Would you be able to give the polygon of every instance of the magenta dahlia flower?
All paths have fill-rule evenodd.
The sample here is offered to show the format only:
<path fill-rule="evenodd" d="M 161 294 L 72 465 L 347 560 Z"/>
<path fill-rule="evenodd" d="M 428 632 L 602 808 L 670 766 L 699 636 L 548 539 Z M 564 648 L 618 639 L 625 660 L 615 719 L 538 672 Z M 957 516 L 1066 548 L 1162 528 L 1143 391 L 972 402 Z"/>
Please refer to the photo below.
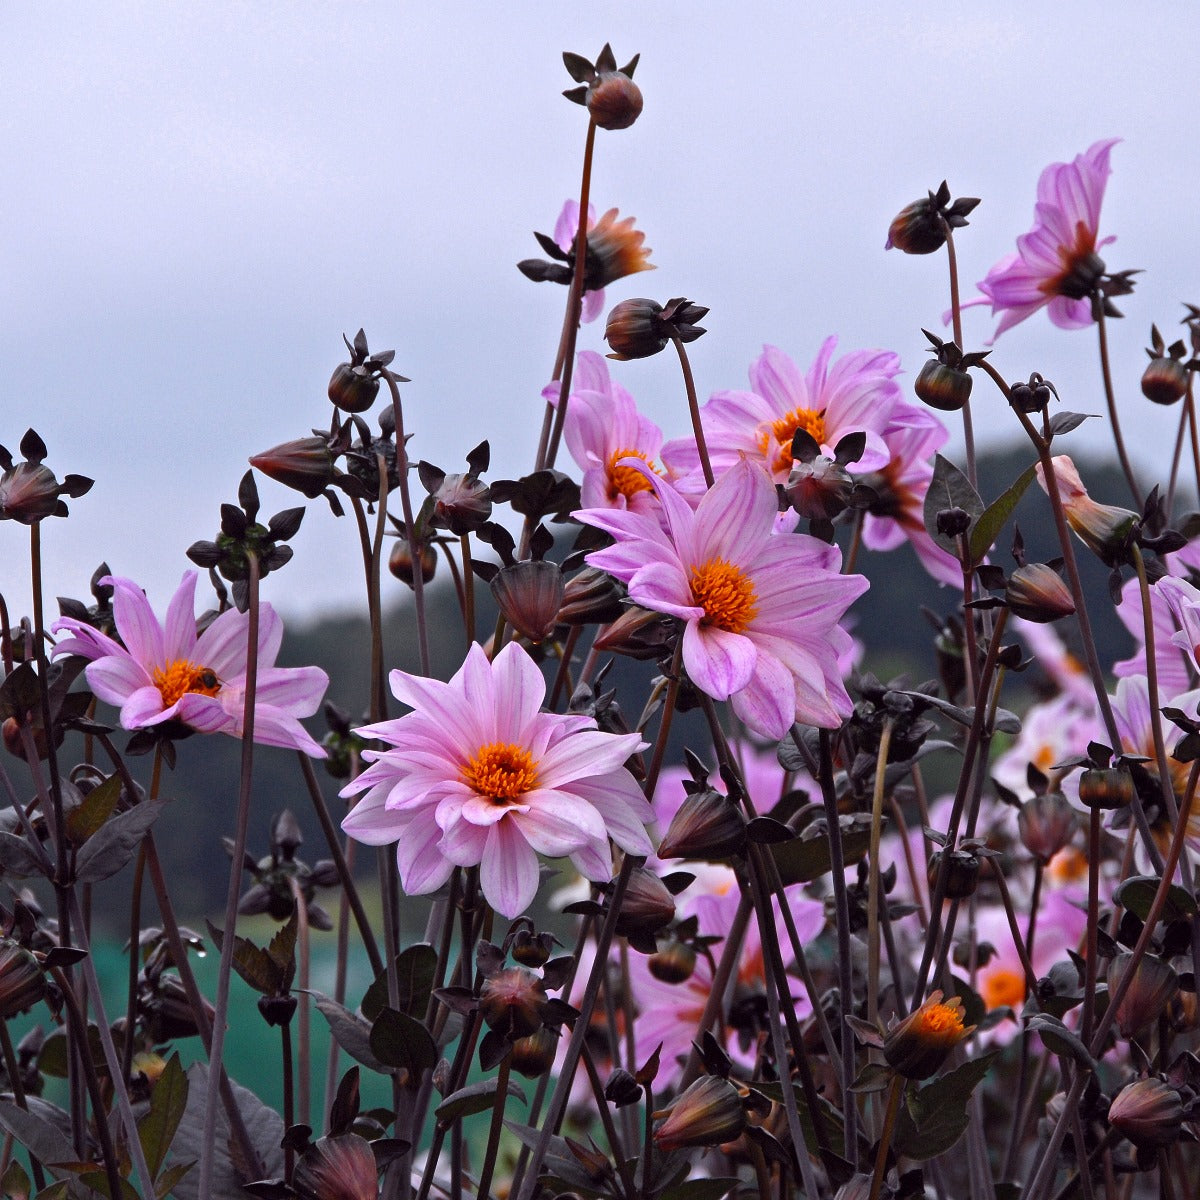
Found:
<path fill-rule="evenodd" d="M 831 336 L 824 341 L 812 366 L 804 374 L 785 353 L 768 344 L 749 370 L 751 391 L 718 391 L 701 409 L 701 420 L 714 473 L 718 477 L 744 457 L 762 464 L 777 483 L 786 483 L 793 464 L 791 445 L 798 428 L 807 431 L 822 448 L 822 454 L 832 459 L 837 442 L 850 433 L 864 432 L 867 443 L 862 457 L 849 468 L 857 472 L 880 469 L 890 456 L 882 436 L 901 391 L 894 379 L 901 369 L 898 355 L 880 350 L 854 351 L 831 362 L 838 338 Z M 696 443 L 691 437 L 673 440 L 663 448 L 663 461 L 677 476 L 691 476 L 688 487 L 694 491 L 703 486 Z"/>
<path fill-rule="evenodd" d="M 85 670 L 88 684 L 99 699 L 120 708 L 120 722 L 124 729 L 145 729 L 176 720 L 198 732 L 221 732 L 240 738 L 243 732 L 249 616 L 234 609 L 224 611 L 198 635 L 194 609 L 197 572 L 187 571 L 170 602 L 165 625 L 160 624 L 142 590 L 132 580 L 105 576 L 99 583 L 113 586 L 113 616 L 120 643 L 77 619 L 61 618 L 52 629 L 72 635 L 56 644 L 54 656 L 77 654 L 91 660 Z M 283 638 L 282 621 L 268 603 L 260 605 L 254 740 L 263 744 L 299 750 L 315 758 L 325 758 L 325 751 L 305 730 L 298 719 L 315 714 L 328 685 L 328 675 L 318 667 L 280 668 L 274 666 Z"/>
<path fill-rule="evenodd" d="M 538 855 L 569 859 L 581 874 L 596 882 L 607 882 L 613 873 L 609 837 L 628 853 L 648 856 L 653 848 L 644 828 L 654 814 L 624 763 L 645 745 L 637 734 L 620 735 L 599 731 L 590 717 L 541 713 L 546 684 L 536 664 L 519 644 L 509 642 L 490 663 L 481 647 L 473 644 L 462 667 L 448 683 L 393 670 L 390 679 L 394 696 L 414 710 L 405 716 L 359 729 L 360 736 L 385 742 L 389 749 L 363 752 L 371 765 L 341 792 L 344 796 L 362 795 L 341 826 L 354 839 L 373 845 L 396 843 L 401 882 L 410 895 L 433 891 L 448 879 L 455 866 L 479 866 L 481 888 L 492 907 L 511 919 L 524 911 L 535 897 L 539 876 Z"/>
<path fill-rule="evenodd" d="M 985 297 L 971 303 L 991 303 L 993 315 L 1001 314 L 994 338 L 1045 306 L 1052 323 L 1064 329 L 1084 328 L 1093 322 L 1090 296 L 1106 271 L 1097 251 L 1115 240 L 1114 236 L 1098 240 L 1100 210 L 1110 170 L 1110 151 L 1120 138 L 1098 141 L 1069 163 L 1053 163 L 1039 177 L 1033 229 L 1017 238 L 1017 251 L 998 262 L 979 285 Z"/>
<path fill-rule="evenodd" d="M 637 458 L 651 464 L 661 451 L 663 439 L 659 427 L 638 412 L 630 392 L 611 380 L 604 357 L 589 350 L 577 356 L 572 392 L 564 421 L 563 435 L 573 458 L 583 471 L 580 500 L 584 508 L 641 508 L 658 506 L 652 488 L 642 472 L 620 464 L 624 459 Z M 553 403 L 557 402 L 557 384 L 553 384 L 543 393 Z"/>
<path fill-rule="evenodd" d="M 837 727 L 852 708 L 841 677 L 837 658 L 852 647 L 850 636 L 837 624 L 851 603 L 869 587 L 865 577 L 839 574 L 840 550 L 805 534 L 773 532 L 778 505 L 774 483 L 761 466 L 741 458 L 701 497 L 695 511 L 669 483 L 652 474 L 638 459 L 625 464 L 644 471 L 661 501 L 663 524 L 655 517 L 631 511 L 593 509 L 576 512 L 575 517 L 614 536 L 616 545 L 588 555 L 588 561 L 626 583 L 632 601 L 683 620 L 683 663 L 695 687 L 717 700 L 731 699 L 734 710 L 753 732 L 779 740 L 796 721 L 828 728 Z"/>

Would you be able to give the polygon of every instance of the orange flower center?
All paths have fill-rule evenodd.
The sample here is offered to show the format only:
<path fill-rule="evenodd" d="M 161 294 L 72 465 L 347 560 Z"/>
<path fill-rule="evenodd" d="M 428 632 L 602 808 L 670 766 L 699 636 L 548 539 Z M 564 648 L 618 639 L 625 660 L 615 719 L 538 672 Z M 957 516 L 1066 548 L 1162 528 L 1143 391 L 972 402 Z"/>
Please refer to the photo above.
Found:
<path fill-rule="evenodd" d="M 960 1010 L 958 1006 L 937 1003 L 923 1007 L 917 1014 L 911 1030 L 919 1035 L 937 1038 L 953 1037 L 962 1033 L 964 1028 Z"/>
<path fill-rule="evenodd" d="M 1026 982 L 1023 972 L 1004 967 L 997 967 L 987 973 L 986 978 L 981 979 L 980 995 L 989 1010 L 1005 1006 L 1017 1009 L 1023 1004 L 1026 994 Z"/>
<path fill-rule="evenodd" d="M 793 460 L 791 448 L 795 433 L 801 429 L 809 433 L 818 444 L 824 444 L 825 438 L 824 411 L 798 408 L 790 411 L 783 417 L 761 427 L 758 440 L 759 447 L 772 471 L 790 471 Z"/>
<path fill-rule="evenodd" d="M 692 568 L 690 582 L 694 603 L 704 609 L 703 625 L 712 625 L 732 633 L 742 634 L 757 613 L 753 582 L 739 568 L 723 559 L 717 558 Z"/>
<path fill-rule="evenodd" d="M 187 660 L 174 660 L 164 668 L 155 668 L 152 672 L 152 680 L 160 693 L 165 708 L 177 703 L 186 693 L 195 693 L 208 696 L 216 696 L 221 688 L 220 680 L 210 668 L 198 666 Z"/>
<path fill-rule="evenodd" d="M 651 484 L 643 474 L 634 467 L 618 465 L 622 459 L 636 458 L 650 465 L 647 455 L 637 449 L 623 448 L 614 452 L 609 458 L 607 466 L 609 482 L 609 498 L 614 499 L 619 495 L 629 499 L 639 492 L 651 490 Z"/>
<path fill-rule="evenodd" d="M 488 743 L 480 748 L 464 767 L 462 773 L 463 780 L 478 793 L 498 805 L 508 805 L 537 786 L 538 780 L 536 765 L 530 753 L 522 747 L 511 743 Z"/>
<path fill-rule="evenodd" d="M 1054 855 L 1049 861 L 1047 869 L 1051 879 L 1059 885 L 1087 878 L 1088 862 L 1085 854 L 1077 847 L 1067 846 Z"/>

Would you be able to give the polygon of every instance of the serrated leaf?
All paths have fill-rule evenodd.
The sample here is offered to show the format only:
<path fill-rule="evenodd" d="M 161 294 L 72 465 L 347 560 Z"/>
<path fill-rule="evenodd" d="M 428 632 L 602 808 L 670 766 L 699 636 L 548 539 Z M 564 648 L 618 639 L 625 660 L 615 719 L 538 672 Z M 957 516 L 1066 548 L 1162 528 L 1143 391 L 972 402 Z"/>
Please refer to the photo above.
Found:
<path fill-rule="evenodd" d="M 398 987 L 396 1010 L 419 1019 L 424 1018 L 430 999 L 437 968 L 437 953 L 428 943 L 420 943 L 407 948 L 398 955 L 395 963 Z M 386 969 L 372 983 L 365 994 L 361 1006 L 363 1014 L 368 1021 L 373 1021 L 388 1004 L 387 975 Z"/>
<path fill-rule="evenodd" d="M 188 1085 L 186 1076 L 181 1066 L 178 1052 L 170 1057 L 151 1094 L 149 1111 L 138 1122 L 138 1134 L 151 1177 L 157 1179 L 187 1105 Z"/>
<path fill-rule="evenodd" d="M 1004 525 L 1036 475 L 1036 463 L 1023 472 L 1014 483 L 984 510 L 969 532 L 968 545 L 972 563 L 977 566 L 987 553 Z"/>
<path fill-rule="evenodd" d="M 369 1041 L 371 1050 L 383 1065 L 397 1069 L 406 1069 L 414 1076 L 431 1069 L 437 1064 L 438 1054 L 430 1032 L 418 1021 L 409 1015 L 385 1007 L 372 1024 Z"/>
<path fill-rule="evenodd" d="M 280 973 L 279 985 L 276 990 L 280 993 L 286 992 L 290 987 L 296 971 L 296 962 L 295 949 L 298 933 L 298 914 L 294 908 L 287 922 L 276 932 L 268 946 L 266 952 Z"/>
<path fill-rule="evenodd" d="M 491 1078 L 463 1088 L 451 1094 L 435 1110 L 436 1117 L 442 1125 L 447 1126 L 464 1117 L 488 1110 L 494 1106 L 498 1080 Z M 526 1096 L 520 1087 L 510 1080 L 507 1089 L 508 1096 L 514 1097 L 526 1104 Z"/>
<path fill-rule="evenodd" d="M 135 807 L 108 820 L 82 847 L 76 861 L 76 881 L 83 883 L 95 883 L 111 877 L 128 863 L 147 832 L 158 818 L 167 802 L 163 800 L 142 801 Z"/>
<path fill-rule="evenodd" d="M 1113 900 L 1137 916 L 1143 922 L 1147 919 L 1160 882 L 1156 876 L 1138 876 L 1126 880 L 1114 891 Z M 1198 911 L 1195 899 L 1180 885 L 1171 883 L 1160 919 L 1167 923 L 1192 916 Z"/>
<path fill-rule="evenodd" d="M 248 939 L 235 934 L 232 961 L 233 968 L 244 982 L 254 990 L 265 995 L 278 994 L 281 990 L 282 970 L 268 951 L 258 947 Z M 226 933 L 208 921 L 207 925 L 211 936 L 220 950 Z"/>
<path fill-rule="evenodd" d="M 121 779 L 115 773 L 85 796 L 82 802 L 66 816 L 65 822 L 68 839 L 74 846 L 79 847 L 97 833 L 115 809 L 121 794 Z"/>
<path fill-rule="evenodd" d="M 964 510 L 971 519 L 972 528 L 984 512 L 983 502 L 965 474 L 946 458 L 939 454 L 935 458 L 934 473 L 929 485 L 924 504 L 923 519 L 927 531 L 935 542 L 949 553 L 957 557 L 958 551 L 956 540 L 939 532 L 937 528 L 937 512 L 955 507 Z"/>

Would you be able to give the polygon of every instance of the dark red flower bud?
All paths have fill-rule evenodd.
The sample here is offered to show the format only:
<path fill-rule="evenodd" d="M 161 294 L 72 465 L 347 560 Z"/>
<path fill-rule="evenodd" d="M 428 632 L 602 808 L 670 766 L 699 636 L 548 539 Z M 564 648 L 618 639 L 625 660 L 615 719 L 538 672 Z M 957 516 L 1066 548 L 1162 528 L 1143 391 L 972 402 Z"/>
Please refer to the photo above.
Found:
<path fill-rule="evenodd" d="M 747 1123 L 744 1105 L 738 1090 L 728 1080 L 713 1076 L 705 1076 L 694 1083 L 683 1092 L 669 1109 L 652 1114 L 655 1119 L 666 1118 L 654 1133 L 654 1142 L 664 1154 L 680 1148 L 715 1146 L 731 1141 L 743 1132 Z"/>
<path fill-rule="evenodd" d="M 328 396 L 332 403 L 343 411 L 350 413 L 361 413 L 371 408 L 377 397 L 379 389 L 379 379 L 363 364 L 356 366 L 349 363 L 341 363 L 334 369 L 328 388 Z"/>
<path fill-rule="evenodd" d="M 649 298 L 633 298 L 617 305 L 610 313 L 606 324 L 605 337 L 612 352 L 609 357 L 621 360 L 645 358 L 660 353 L 674 336 L 684 342 L 693 341 L 706 331 L 695 323 L 707 315 L 708 309 L 691 303 L 684 298 L 671 299 L 664 306 Z"/>
<path fill-rule="evenodd" d="M 433 524 L 437 527 L 447 528 L 457 536 L 476 531 L 490 518 L 492 511 L 492 501 L 488 485 L 474 475 L 466 473 L 446 475 L 434 496 Z"/>
<path fill-rule="evenodd" d="M 0 476 L 0 519 L 11 519 L 25 525 L 32 525 L 56 513 L 59 503 L 59 484 L 53 472 L 42 464 L 25 461 L 16 464 Z"/>
<path fill-rule="evenodd" d="M 1079 779 L 1079 799 L 1086 807 L 1094 809 L 1116 809 L 1128 806 L 1132 802 L 1135 792 L 1134 782 L 1129 770 L 1122 768 L 1093 769 L 1084 770 Z"/>
<path fill-rule="evenodd" d="M 935 203 L 929 198 L 913 202 L 900 211 L 890 224 L 886 248 L 897 248 L 905 253 L 921 255 L 934 253 L 944 245 L 946 240 L 946 228 Z"/>
<path fill-rule="evenodd" d="M 400 538 L 395 543 L 389 557 L 389 570 L 392 575 L 412 588 L 415 576 L 410 546 L 406 538 Z M 428 583 L 433 579 L 437 564 L 437 555 L 433 546 L 426 544 L 420 548 L 422 583 Z"/>
<path fill-rule="evenodd" d="M 1130 1038 L 1159 1017 L 1178 990 L 1178 976 L 1172 967 L 1162 959 L 1147 954 L 1137 964 L 1132 981 L 1128 986 L 1117 1010 L 1117 1025 L 1122 1037 Z M 1110 996 L 1114 995 L 1129 968 L 1133 955 L 1128 952 L 1121 952 L 1109 964 L 1106 977 Z"/>
<path fill-rule="evenodd" d="M 1049 791 L 1034 797 L 1022 806 L 1018 815 L 1019 836 L 1026 849 L 1044 865 L 1067 846 L 1074 834 L 1078 821 L 1077 814 L 1061 791 Z"/>
<path fill-rule="evenodd" d="M 669 984 L 680 984 L 690 978 L 694 970 L 697 958 L 697 952 L 693 946 L 677 941 L 672 941 L 647 959 L 648 970 L 656 979 Z"/>
<path fill-rule="evenodd" d="M 625 611 L 595 638 L 594 646 L 597 651 L 603 653 L 615 653 L 643 661 L 661 658 L 669 649 L 670 628 L 662 613 L 633 606 L 626 606 Z"/>
<path fill-rule="evenodd" d="M 957 411 L 962 409 L 970 398 L 973 380 L 969 372 L 948 365 L 933 358 L 924 364 L 914 384 L 914 392 L 920 400 L 932 407 L 944 411 Z"/>
<path fill-rule="evenodd" d="M 522 966 L 502 969 L 484 981 L 480 994 L 480 1010 L 489 1027 L 515 1040 L 531 1036 L 542 1026 L 542 1015 L 548 1000 L 541 978 Z"/>
<path fill-rule="evenodd" d="M 676 910 L 673 896 L 659 877 L 653 873 L 638 867 L 631 874 L 617 919 L 616 932 L 623 936 L 652 935 L 665 928 L 674 918 Z"/>
<path fill-rule="evenodd" d="M 1157 404 L 1170 405 L 1179 401 L 1187 393 L 1188 370 L 1180 359 L 1172 357 L 1156 357 L 1151 359 L 1144 372 L 1141 381 L 1141 389 L 1146 398 Z"/>
<path fill-rule="evenodd" d="M 1018 567 L 1011 575 L 1006 587 L 1005 598 L 1010 610 L 1017 616 L 1036 623 L 1047 623 L 1075 613 L 1075 606 L 1069 589 L 1057 572 L 1047 564 L 1035 563 Z"/>
<path fill-rule="evenodd" d="M 643 110 L 643 97 L 639 87 L 627 76 L 619 72 L 601 74 L 588 89 L 587 107 L 592 118 L 601 129 L 616 130 L 627 128 L 633 124 Z"/>
<path fill-rule="evenodd" d="M 553 629 L 562 603 L 565 588 L 562 574 L 558 565 L 550 561 L 533 559 L 520 562 L 500 569 L 489 585 L 505 620 L 520 634 L 533 642 L 540 642 L 549 636 Z"/>
<path fill-rule="evenodd" d="M 292 1188 L 299 1200 L 378 1200 L 378 1168 L 369 1142 L 352 1132 L 323 1138 L 311 1144 L 297 1163 L 291 1182 Z"/>
<path fill-rule="evenodd" d="M 711 788 L 688 795 L 674 816 L 658 851 L 660 857 L 717 860 L 741 853 L 746 845 L 745 819 L 740 809 L 727 797 Z"/>
<path fill-rule="evenodd" d="M 299 491 L 310 499 L 320 495 L 335 477 L 334 456 L 327 438 L 312 436 L 283 443 L 249 459 L 251 465 L 279 483 Z"/>
<path fill-rule="evenodd" d="M 1148 1078 L 1134 1081 L 1121 1090 L 1111 1102 L 1108 1114 L 1110 1124 L 1137 1147 L 1154 1149 L 1173 1144 L 1182 1133 L 1184 1112 L 1181 1096 L 1177 1089 L 1161 1079 Z"/>
<path fill-rule="evenodd" d="M 613 578 L 605 572 L 586 566 L 565 583 L 562 603 L 556 618 L 558 623 L 577 625 L 592 623 L 605 623 L 614 621 L 626 611 L 622 601 L 623 591 Z"/>
<path fill-rule="evenodd" d="M 543 1026 L 527 1037 L 518 1039 L 512 1044 L 510 1063 L 510 1068 L 527 1078 L 533 1079 L 545 1074 L 553 1065 L 559 1043 L 559 1036 L 556 1031 Z"/>
<path fill-rule="evenodd" d="M 945 863 L 945 897 L 951 899 L 963 899 L 973 895 L 977 887 L 980 873 L 980 860 L 976 855 L 964 850 L 945 851 L 939 850 L 931 856 L 927 872 L 930 888 L 933 889 Z"/>

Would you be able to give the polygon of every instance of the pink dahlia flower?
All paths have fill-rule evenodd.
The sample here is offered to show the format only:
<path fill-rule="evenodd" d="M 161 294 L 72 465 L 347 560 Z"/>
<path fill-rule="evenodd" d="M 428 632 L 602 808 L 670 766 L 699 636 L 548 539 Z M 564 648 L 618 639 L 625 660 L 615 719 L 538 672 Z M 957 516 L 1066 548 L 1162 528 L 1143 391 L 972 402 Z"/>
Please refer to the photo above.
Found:
<path fill-rule="evenodd" d="M 90 660 L 86 673 L 88 684 L 99 699 L 120 708 L 120 723 L 125 730 L 149 728 L 176 720 L 199 732 L 218 732 L 242 737 L 249 615 L 230 608 L 197 635 L 194 601 L 197 573 L 188 570 L 170 602 L 164 627 L 154 614 L 144 593 L 132 580 L 107 576 L 99 582 L 113 586 L 114 620 L 120 643 L 79 620 L 63 617 L 52 628 L 72 635 L 56 645 L 54 655 L 78 654 Z M 274 666 L 282 641 L 283 623 L 268 602 L 260 605 L 254 740 L 263 744 L 299 750 L 315 758 L 325 758 L 325 752 L 304 729 L 299 720 L 316 712 L 328 685 L 327 673 L 317 667 L 279 668 Z"/>
<path fill-rule="evenodd" d="M 1053 163 L 1039 177 L 1033 229 L 1017 238 L 1017 251 L 998 262 L 979 285 L 985 297 L 972 303 L 991 303 L 993 314 L 1001 314 L 994 338 L 1046 306 L 1051 321 L 1062 329 L 1084 328 L 1093 322 L 1090 297 L 1106 268 L 1097 251 L 1116 239 L 1112 236 L 1098 240 L 1100 210 L 1110 170 L 1110 150 L 1120 139 L 1098 141 L 1070 163 Z"/>
<path fill-rule="evenodd" d="M 655 268 L 648 261 L 650 252 L 644 245 L 645 234 L 636 229 L 633 216 L 618 221 L 619 212 L 616 208 L 608 210 L 597 220 L 594 206 L 589 204 L 587 222 L 588 261 L 585 265 L 584 294 L 582 300 L 581 322 L 587 323 L 596 319 L 603 311 L 605 302 L 604 287 L 630 274 Z M 579 205 L 577 201 L 567 200 L 555 225 L 554 241 L 564 253 L 570 255 L 575 248 L 579 225 Z"/>
<path fill-rule="evenodd" d="M 632 459 L 626 463 L 644 471 L 661 501 L 663 525 L 654 517 L 632 511 L 594 509 L 577 512 L 575 517 L 614 536 L 616 545 L 589 555 L 587 560 L 627 584 L 631 600 L 643 607 L 677 616 L 684 622 L 682 661 L 693 684 L 715 700 L 731 699 L 734 710 L 751 730 L 767 738 L 781 739 L 795 720 L 832 729 L 853 709 L 840 675 L 838 656 L 851 650 L 851 637 L 837 624 L 849 606 L 869 586 L 865 577 L 839 574 L 840 550 L 807 535 L 773 532 L 777 508 L 776 489 L 763 467 L 743 459 L 731 467 L 692 509 L 674 488 Z"/>
<path fill-rule="evenodd" d="M 720 476 L 744 457 L 764 465 L 777 483 L 785 483 L 792 468 L 791 442 L 798 429 L 805 429 L 822 448 L 822 454 L 832 459 L 837 442 L 850 433 L 866 433 L 865 453 L 849 468 L 858 472 L 880 469 L 890 457 L 882 435 L 901 392 L 894 379 L 901 366 L 896 354 L 879 350 L 854 351 L 831 362 L 838 338 L 831 336 L 824 341 L 812 366 L 804 374 L 785 353 L 769 344 L 749 370 L 751 391 L 725 391 L 714 394 L 700 412 L 714 475 Z M 689 475 L 699 483 L 699 457 L 693 437 L 669 442 L 663 451 L 663 460 L 676 475 Z"/>
<path fill-rule="evenodd" d="M 394 696 L 414 710 L 408 715 L 359 729 L 360 736 L 385 742 L 389 749 L 363 752 L 371 765 L 341 792 L 344 796 L 363 794 L 341 826 L 352 837 L 371 846 L 395 843 L 402 886 L 412 895 L 441 887 L 456 866 L 479 866 L 482 891 L 495 909 L 511 919 L 524 911 L 536 895 L 539 877 L 538 854 L 569 859 L 581 874 L 596 882 L 608 882 L 613 871 L 609 837 L 627 852 L 647 856 L 653 849 L 645 829 L 653 814 L 624 762 L 645 745 L 637 734 L 619 735 L 599 731 L 590 717 L 541 713 L 546 684 L 534 661 L 517 643 L 508 643 L 490 663 L 481 647 L 473 644 L 462 667 L 448 683 L 393 670 L 390 679 Z"/>
<path fill-rule="evenodd" d="M 565 441 L 576 463 L 582 468 L 581 501 L 584 508 L 658 508 L 653 489 L 642 472 L 621 464 L 623 459 L 638 458 L 651 465 L 661 451 L 663 439 L 660 428 L 638 412 L 630 392 L 611 380 L 604 357 L 587 350 L 577 356 L 573 387 L 563 426 Z M 557 403 L 557 385 L 552 384 L 543 394 L 553 403 Z"/>

